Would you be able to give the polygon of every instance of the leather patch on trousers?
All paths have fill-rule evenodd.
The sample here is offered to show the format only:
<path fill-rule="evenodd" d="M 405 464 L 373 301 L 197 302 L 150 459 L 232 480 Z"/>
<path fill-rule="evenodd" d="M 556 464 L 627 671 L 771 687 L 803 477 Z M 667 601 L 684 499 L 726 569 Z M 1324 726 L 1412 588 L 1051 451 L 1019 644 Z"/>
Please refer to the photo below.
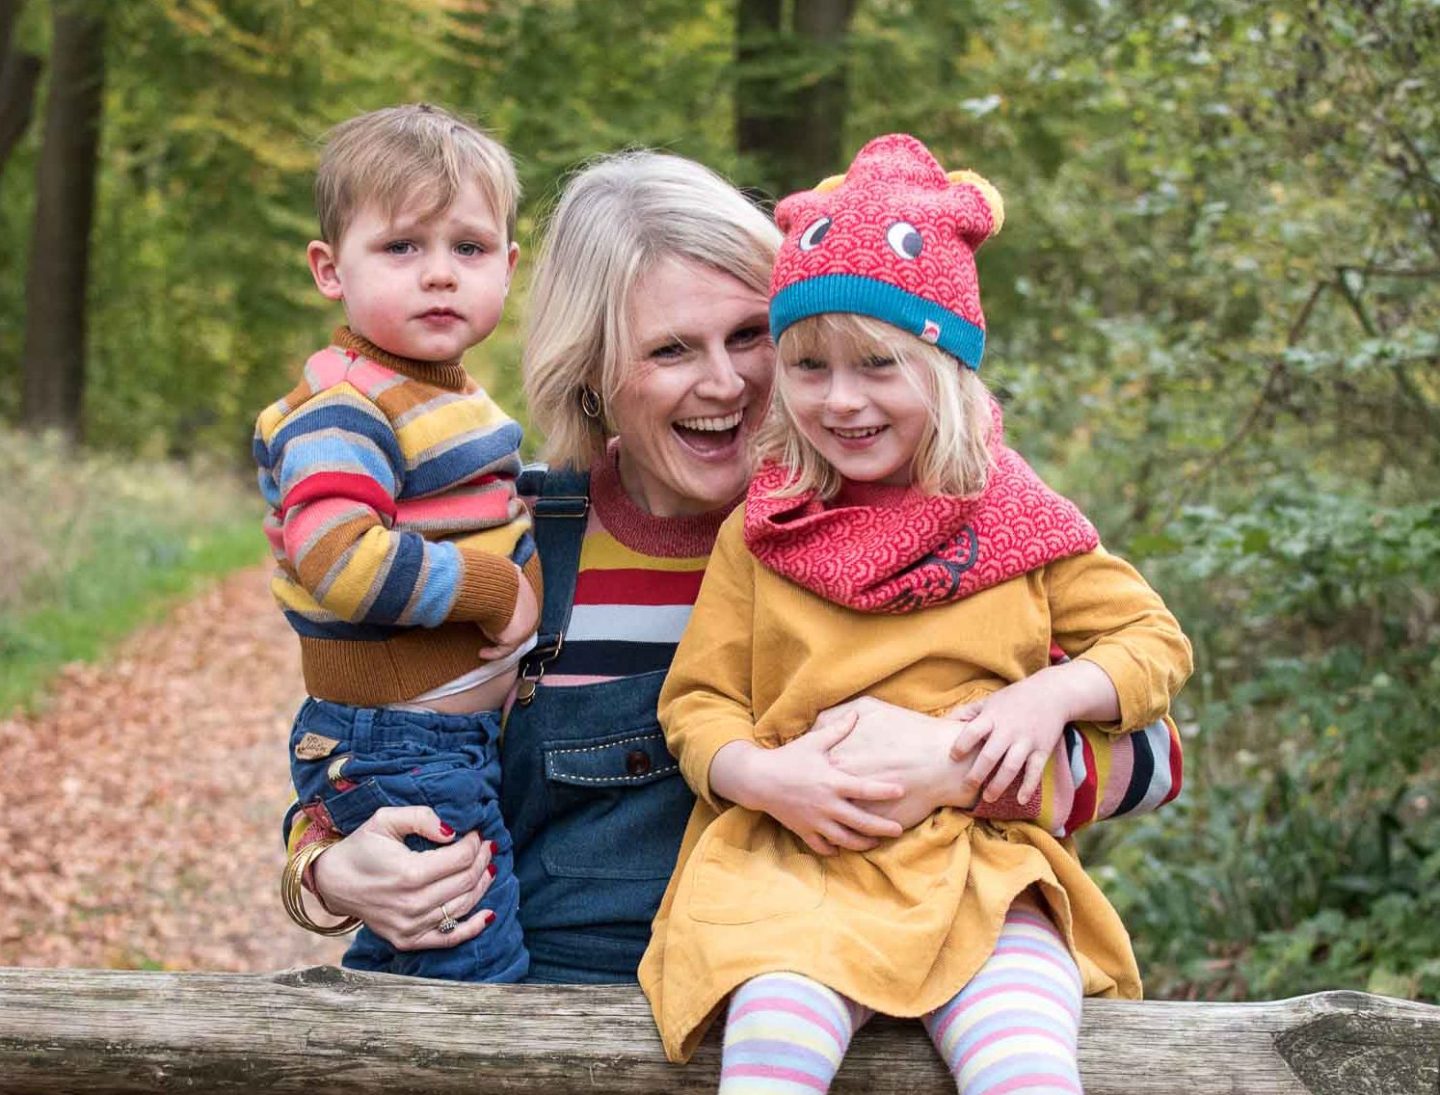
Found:
<path fill-rule="evenodd" d="M 298 760 L 314 760 L 328 756 L 339 744 L 339 740 L 313 733 L 307 731 L 295 746 L 295 755 Z"/>

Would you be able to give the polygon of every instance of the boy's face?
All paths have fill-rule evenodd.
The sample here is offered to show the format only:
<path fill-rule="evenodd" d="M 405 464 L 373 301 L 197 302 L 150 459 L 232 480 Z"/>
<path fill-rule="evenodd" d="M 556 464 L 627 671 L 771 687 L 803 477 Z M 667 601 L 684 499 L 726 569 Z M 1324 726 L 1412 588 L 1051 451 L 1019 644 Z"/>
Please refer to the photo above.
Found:
<path fill-rule="evenodd" d="M 321 241 L 312 241 L 307 252 L 316 287 L 329 299 L 343 301 L 351 329 L 391 354 L 427 361 L 453 360 L 488 336 L 498 324 L 519 252 L 518 245 L 507 240 L 505 228 L 475 183 L 467 183 L 448 208 L 423 221 L 401 211 L 391 218 L 373 203 L 362 207 L 352 219 L 337 248 Z"/>

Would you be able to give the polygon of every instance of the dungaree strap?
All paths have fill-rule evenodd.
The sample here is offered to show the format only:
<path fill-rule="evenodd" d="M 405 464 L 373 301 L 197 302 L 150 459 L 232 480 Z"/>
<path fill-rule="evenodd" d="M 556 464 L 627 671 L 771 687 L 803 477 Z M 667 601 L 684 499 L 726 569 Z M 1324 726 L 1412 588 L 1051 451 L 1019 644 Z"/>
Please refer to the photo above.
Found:
<path fill-rule="evenodd" d="M 546 664 L 558 655 L 572 612 L 582 543 L 589 510 L 589 473 L 568 468 L 551 469 L 541 465 L 531 465 L 523 470 L 517 484 L 521 495 L 536 498 L 533 507 L 535 540 L 541 561 L 544 583 L 544 594 L 536 646 L 521 663 L 521 680 L 534 683 L 542 675 Z M 528 696 L 522 683 L 521 700 L 527 702 Z"/>

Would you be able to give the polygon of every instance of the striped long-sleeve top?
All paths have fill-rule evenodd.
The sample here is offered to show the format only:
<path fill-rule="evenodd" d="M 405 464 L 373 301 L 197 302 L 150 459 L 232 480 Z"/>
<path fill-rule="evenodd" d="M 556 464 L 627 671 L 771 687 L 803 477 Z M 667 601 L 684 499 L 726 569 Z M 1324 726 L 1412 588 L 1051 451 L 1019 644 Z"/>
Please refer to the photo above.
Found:
<path fill-rule="evenodd" d="M 259 415 L 254 441 L 259 483 L 269 509 L 264 527 L 277 565 L 271 590 L 300 641 L 307 691 L 320 698 L 364 707 L 405 701 L 477 667 L 480 647 L 505 627 L 514 611 L 521 567 L 539 594 L 540 574 L 527 512 L 515 492 L 521 430 L 456 362 L 430 363 L 395 357 L 342 327 L 329 347 L 309 357 L 298 386 Z"/>

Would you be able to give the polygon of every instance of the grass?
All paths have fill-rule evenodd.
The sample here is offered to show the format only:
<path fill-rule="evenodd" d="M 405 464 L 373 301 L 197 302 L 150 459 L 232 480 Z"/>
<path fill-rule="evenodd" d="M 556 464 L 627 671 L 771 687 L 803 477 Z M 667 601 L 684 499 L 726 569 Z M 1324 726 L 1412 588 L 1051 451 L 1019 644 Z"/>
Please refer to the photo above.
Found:
<path fill-rule="evenodd" d="M 67 662 L 96 660 L 138 626 L 153 619 L 204 582 L 265 558 L 258 526 L 261 506 L 238 472 L 162 460 L 126 461 L 70 450 L 55 438 L 35 438 L 0 430 L 0 713 L 42 703 L 46 685 Z"/>

